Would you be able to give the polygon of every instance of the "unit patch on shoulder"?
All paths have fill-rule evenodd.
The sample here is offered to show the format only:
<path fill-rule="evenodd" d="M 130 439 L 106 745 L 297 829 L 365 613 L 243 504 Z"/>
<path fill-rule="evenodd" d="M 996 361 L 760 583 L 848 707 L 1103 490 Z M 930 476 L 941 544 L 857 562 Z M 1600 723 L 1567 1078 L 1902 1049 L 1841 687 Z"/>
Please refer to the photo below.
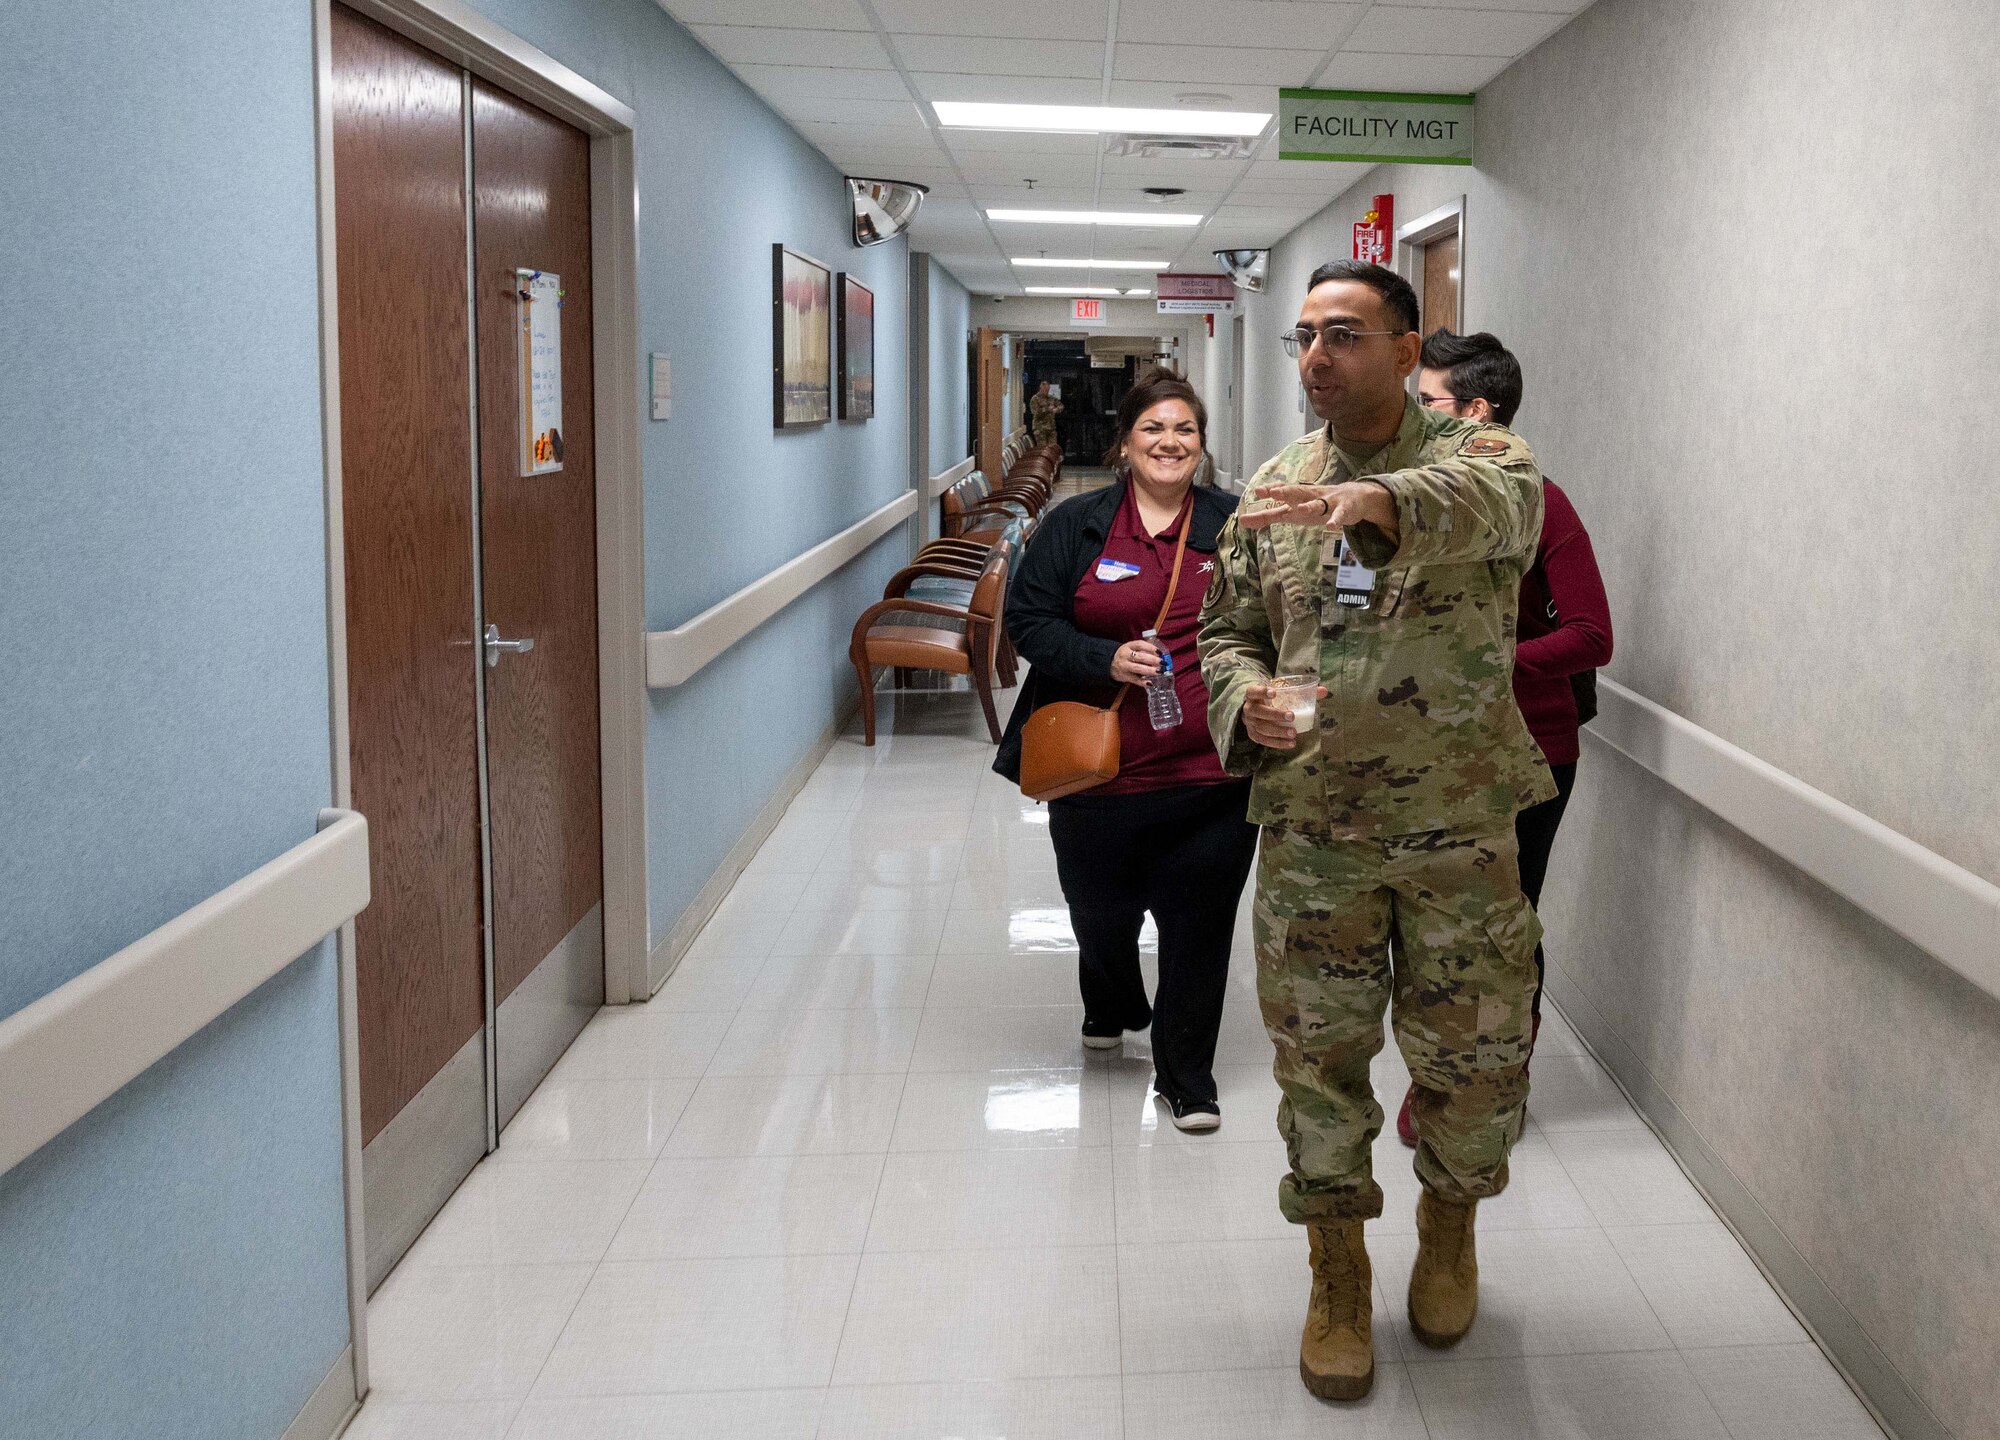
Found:
<path fill-rule="evenodd" d="M 1488 434 L 1480 434 L 1466 441 L 1459 449 L 1459 454 L 1475 457 L 1492 457 L 1508 454 L 1514 448 L 1507 440 Z"/>

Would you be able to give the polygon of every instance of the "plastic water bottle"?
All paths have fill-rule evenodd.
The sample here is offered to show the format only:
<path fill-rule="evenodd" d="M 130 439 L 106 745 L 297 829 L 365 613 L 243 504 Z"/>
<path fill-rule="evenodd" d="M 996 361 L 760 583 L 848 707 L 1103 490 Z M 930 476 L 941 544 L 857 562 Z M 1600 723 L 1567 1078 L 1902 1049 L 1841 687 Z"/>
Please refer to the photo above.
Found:
<path fill-rule="evenodd" d="M 1181 726 L 1183 715 L 1175 686 L 1171 653 L 1158 642 L 1156 630 L 1148 629 L 1141 637 L 1152 642 L 1160 652 L 1161 668 L 1146 684 L 1148 712 L 1151 725 L 1155 731 L 1170 730 Z"/>

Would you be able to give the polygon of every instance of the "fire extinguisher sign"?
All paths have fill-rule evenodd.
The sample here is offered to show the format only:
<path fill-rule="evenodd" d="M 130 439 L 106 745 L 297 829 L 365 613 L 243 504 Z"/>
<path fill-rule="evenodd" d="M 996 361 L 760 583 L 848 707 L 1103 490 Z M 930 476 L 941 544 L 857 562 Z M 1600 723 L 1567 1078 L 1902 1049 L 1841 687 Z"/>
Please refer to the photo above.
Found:
<path fill-rule="evenodd" d="M 1376 195 L 1364 217 L 1353 225 L 1352 254 L 1353 259 L 1386 266 L 1390 265 L 1393 240 L 1393 194 Z"/>

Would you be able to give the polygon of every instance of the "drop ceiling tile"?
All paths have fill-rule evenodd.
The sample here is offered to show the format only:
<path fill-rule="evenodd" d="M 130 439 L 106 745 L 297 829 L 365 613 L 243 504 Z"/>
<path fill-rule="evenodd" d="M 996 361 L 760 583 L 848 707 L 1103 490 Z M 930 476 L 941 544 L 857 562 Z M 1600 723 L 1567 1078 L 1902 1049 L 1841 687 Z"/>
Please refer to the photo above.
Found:
<path fill-rule="evenodd" d="M 1093 157 L 1043 155 L 1021 156 L 975 154 L 956 157 L 968 181 L 977 184 L 1025 184 L 1029 179 L 1036 182 L 1035 188 L 1074 188 L 1091 185 L 1095 182 L 1097 160 Z"/>
<path fill-rule="evenodd" d="M 1176 82 L 1193 91 L 1215 83 L 1278 86 L 1301 86 L 1320 60 L 1320 53 L 1278 48 L 1226 48 L 1197 45 L 1120 42 L 1116 49 L 1113 72 L 1117 78 Z"/>
<path fill-rule="evenodd" d="M 1567 13 L 1529 12 L 1408 7 L 1377 5 L 1362 20 L 1346 47 L 1359 52 L 1516 57 L 1540 42 L 1569 18 Z"/>
<path fill-rule="evenodd" d="M 776 100 L 799 98 L 822 98 L 908 102 L 908 92 L 900 76 L 892 70 L 845 69 L 815 66 L 736 64 L 731 67 L 735 73 L 761 95 Z"/>
<path fill-rule="evenodd" d="M 995 154 L 1024 156 L 1035 155 L 1096 156 L 1102 144 L 1100 137 L 1089 135 L 947 129 L 939 131 L 954 153 L 963 156 Z"/>
<path fill-rule="evenodd" d="M 661 0 L 662 8 L 685 25 L 692 27 L 707 24 L 742 26 L 869 31 L 872 27 L 857 0 Z"/>
<path fill-rule="evenodd" d="M 908 69 L 916 71 L 993 75 L 1046 76 L 1085 78 L 1102 76 L 1103 42 L 1054 41 L 910 34 L 894 37 Z"/>
<path fill-rule="evenodd" d="M 1319 83 L 1321 88 L 1342 88 L 1421 91 L 1444 93 L 1472 93 L 1493 79 L 1513 61 L 1507 58 L 1436 55 L 1409 55 L 1345 52 L 1336 57 Z"/>
<path fill-rule="evenodd" d="M 1486 11 L 1564 13 L 1572 15 L 1588 8 L 1594 0 L 1398 0 L 1394 8 L 1452 9 Z"/>
<path fill-rule="evenodd" d="M 1018 183 L 1009 184 L 973 181 L 973 199 L 984 208 L 1028 208 L 1080 210 L 1096 208 L 1096 190 L 1090 186 L 1036 186 L 1032 191 Z"/>
<path fill-rule="evenodd" d="M 1162 203 L 1144 194 L 1144 189 L 1155 182 L 1145 178 L 1115 177 L 1107 175 L 1098 186 L 1098 208 L 1109 210 L 1143 210 L 1149 206 Z M 1199 211 L 1205 214 L 1211 212 L 1223 200 L 1224 186 L 1218 183 L 1199 186 L 1174 185 L 1186 193 L 1173 198 L 1162 207 L 1180 211 Z"/>
<path fill-rule="evenodd" d="M 998 244 L 1007 257 L 1045 253 L 1056 256 L 1091 255 L 1095 226 L 1026 224 L 992 221 L 991 227 Z"/>
<path fill-rule="evenodd" d="M 1099 104 L 1102 83 L 1096 72 L 1087 77 L 1043 75 L 995 75 L 924 71 L 911 73 L 925 99 L 1001 103 L 1052 104 Z"/>
<path fill-rule="evenodd" d="M 759 64 L 868 69 L 893 69 L 888 57 L 872 33 L 817 29 L 768 28 L 733 25 L 699 25 L 691 28 L 700 40 L 728 64 Z"/>
<path fill-rule="evenodd" d="M 930 131 L 916 118 L 913 105 L 910 120 L 892 125 L 863 123 L 847 118 L 832 120 L 811 119 L 795 121 L 802 134 L 817 145 L 865 151 L 877 148 L 918 149 L 930 145 Z"/>
<path fill-rule="evenodd" d="M 1207 47 L 1259 47 L 1310 50 L 1322 54 L 1340 41 L 1365 6 L 1343 3 L 1285 3 L 1281 0 L 1121 0 L 1119 15 L 1119 42 L 1192 43 Z"/>
<path fill-rule="evenodd" d="M 904 171 L 950 169 L 950 163 L 945 154 L 932 144 L 900 144 L 893 146 L 860 146 L 839 142 L 814 141 L 849 167 L 849 173 L 860 173 L 853 168 L 858 164 L 872 167 L 868 173 L 878 177 L 893 176 Z"/>
<path fill-rule="evenodd" d="M 1263 84 L 1224 83 L 1205 76 L 1202 80 L 1166 81 L 1113 79 L 1108 104 L 1160 108 L 1210 109 L 1275 113 L 1277 105 L 1275 87 Z M 1179 96 L 1194 95 L 1202 98 L 1193 102 L 1183 102 Z"/>
<path fill-rule="evenodd" d="M 988 0 L 876 0 L 876 12 L 893 35 L 924 34 L 1102 42 L 1108 26 L 1108 0 L 1010 0 L 997 5 Z"/>
<path fill-rule="evenodd" d="M 1179 185 L 1188 188 L 1223 189 L 1242 171 L 1243 162 L 1162 157 L 1131 157 L 1108 155 L 1104 159 L 1104 172 L 1107 177 L 1117 177 L 1133 183 L 1149 184 L 1154 183 Z"/>
<path fill-rule="evenodd" d="M 826 97 L 801 96 L 797 97 L 766 97 L 785 116 L 798 124 L 831 123 L 898 129 L 907 137 L 921 137 L 928 132 L 914 103 L 909 101 L 851 100 Z M 914 143 L 906 137 L 901 143 Z"/>

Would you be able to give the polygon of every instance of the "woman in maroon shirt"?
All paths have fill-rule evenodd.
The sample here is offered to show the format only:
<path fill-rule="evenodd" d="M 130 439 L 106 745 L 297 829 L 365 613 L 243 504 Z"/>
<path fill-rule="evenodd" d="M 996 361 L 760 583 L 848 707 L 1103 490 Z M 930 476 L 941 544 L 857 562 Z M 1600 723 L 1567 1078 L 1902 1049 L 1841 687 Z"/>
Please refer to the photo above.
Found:
<path fill-rule="evenodd" d="M 1580 752 L 1577 679 L 1608 663 L 1613 651 L 1609 605 L 1588 535 L 1572 503 L 1558 485 L 1544 478 L 1545 519 L 1535 562 L 1521 583 L 1513 686 L 1517 703 L 1550 766 L 1560 790 L 1556 798 L 1518 813 L 1516 822 L 1522 889 L 1538 907 L 1552 847 L 1572 789 Z M 1524 390 L 1518 361 L 1491 333 L 1458 336 L 1440 329 L 1423 342 L 1418 397 L 1424 405 L 1466 419 L 1511 425 Z M 1545 957 L 1540 943 L 1534 952 L 1538 980 L 1532 1010 L 1532 1028 L 1539 1030 Z M 1417 1141 L 1407 1095 L 1398 1117 L 1398 1132 L 1408 1146 Z"/>
<path fill-rule="evenodd" d="M 1044 518 L 1016 571 L 1007 602 L 1008 633 L 1031 668 L 994 767 L 1018 782 L 1021 726 L 1036 707 L 1064 699 L 1107 705 L 1123 684 L 1133 687 L 1119 709 L 1121 762 L 1116 779 L 1050 804 L 1050 832 L 1078 946 L 1084 1047 L 1120 1046 L 1125 1032 L 1151 1027 L 1156 1089 L 1181 1130 L 1213 1130 L 1220 1122 L 1212 1066 L 1223 1006 L 1237 904 L 1254 857 L 1257 829 L 1246 821 L 1248 782 L 1224 774 L 1206 728 L 1207 697 L 1194 640 L 1220 529 L 1236 505 L 1233 497 L 1193 482 L 1205 453 L 1205 411 L 1193 388 L 1168 372 L 1156 371 L 1138 381 L 1119 406 L 1113 487 L 1066 501 Z M 1162 669 L 1162 650 L 1169 656 L 1180 721 L 1157 731 L 1150 721 L 1145 687 Z M 1139 965 L 1139 933 L 1149 910 L 1159 929 L 1159 984 L 1149 1004 Z M 1167 600 L 1175 553 L 1185 527 L 1187 552 L 1156 642 L 1145 638 Z"/>

